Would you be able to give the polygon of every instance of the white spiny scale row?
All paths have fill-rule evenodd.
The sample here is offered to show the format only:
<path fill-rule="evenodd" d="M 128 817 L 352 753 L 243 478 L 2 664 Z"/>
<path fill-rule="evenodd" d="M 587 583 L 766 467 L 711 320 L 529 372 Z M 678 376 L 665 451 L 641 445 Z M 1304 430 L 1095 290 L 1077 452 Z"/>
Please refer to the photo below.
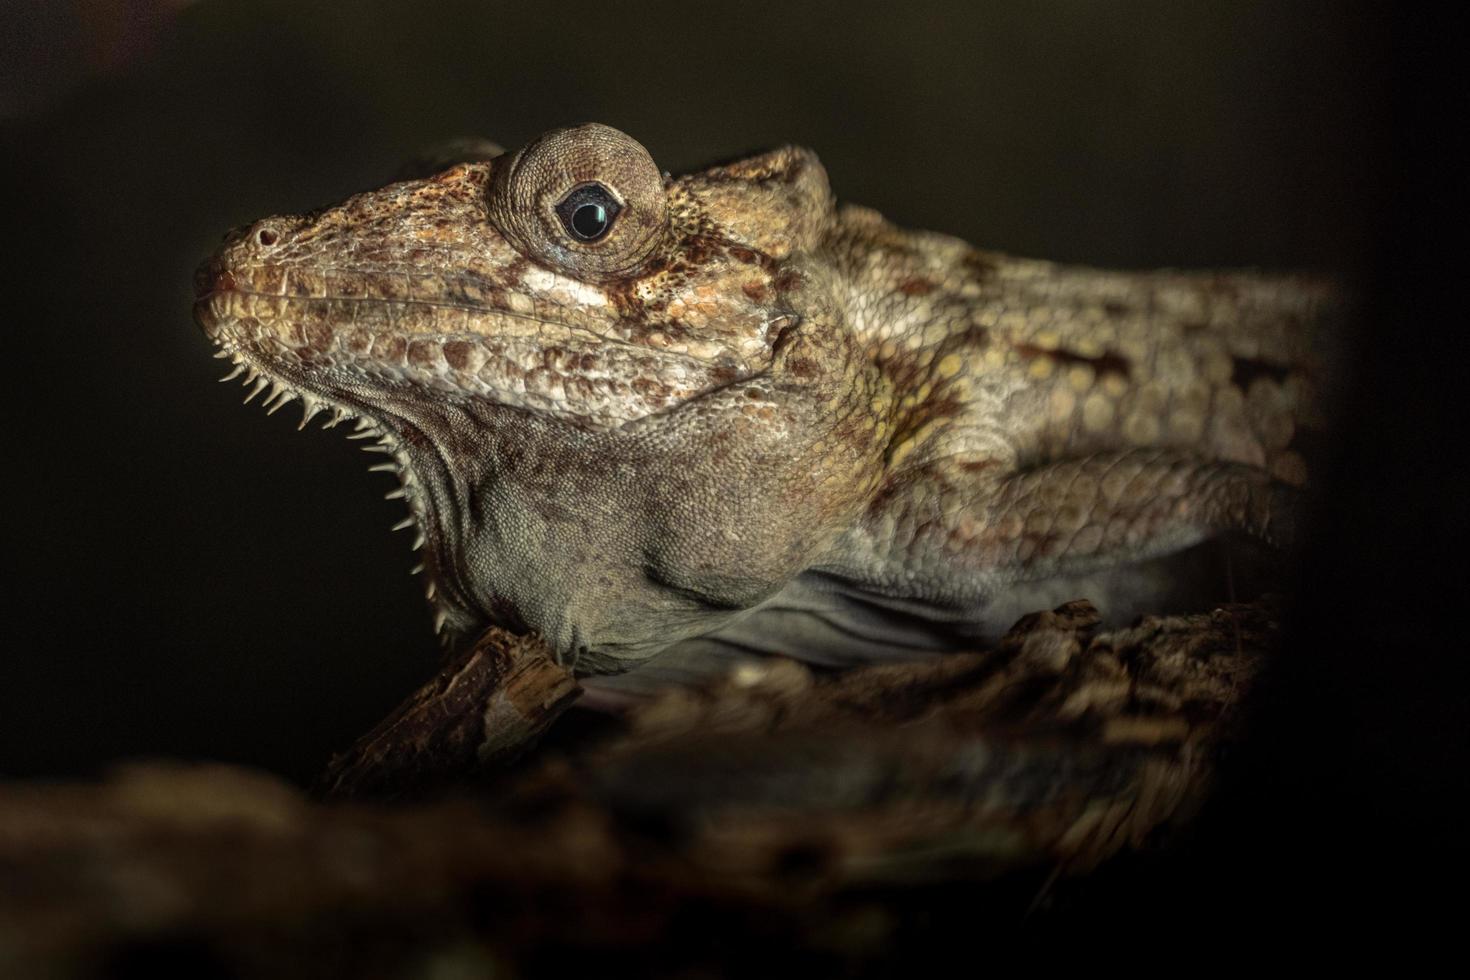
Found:
<path fill-rule="evenodd" d="M 231 359 L 233 367 L 220 381 L 232 381 L 244 375 L 243 384 L 251 389 L 244 400 L 247 405 L 269 385 L 271 391 L 263 403 L 270 415 L 291 401 L 301 399 L 303 412 L 298 431 L 327 407 L 333 413 L 322 425 L 323 429 L 333 428 L 346 420 L 355 421 L 355 430 L 346 437 L 353 440 L 376 440 L 372 444 L 361 447 L 367 452 L 391 455 L 394 460 L 369 467 L 369 472 L 393 472 L 399 479 L 399 487 L 385 495 L 387 499 L 403 499 L 409 506 L 410 515 L 394 526 L 392 530 L 416 529 L 413 550 L 421 550 L 427 541 L 420 525 L 423 516 L 419 513 L 421 490 L 404 454 L 388 432 L 377 425 L 371 418 L 360 416 L 340 404 L 331 403 L 309 393 L 297 390 L 278 380 L 266 379 L 255 366 L 248 363 L 239 353 L 223 347 L 213 355 L 219 359 Z M 433 579 L 426 579 L 425 596 L 435 609 L 435 632 L 441 635 L 449 613 L 437 601 L 437 588 Z M 425 563 L 419 562 L 409 571 L 416 576 L 425 572 Z"/>

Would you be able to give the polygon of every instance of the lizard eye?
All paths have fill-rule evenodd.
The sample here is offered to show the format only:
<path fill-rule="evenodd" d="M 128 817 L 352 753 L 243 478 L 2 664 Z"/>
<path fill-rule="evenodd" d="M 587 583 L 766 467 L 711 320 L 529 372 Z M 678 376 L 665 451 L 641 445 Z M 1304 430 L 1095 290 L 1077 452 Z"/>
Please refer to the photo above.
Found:
<path fill-rule="evenodd" d="M 605 187 L 597 183 L 591 183 L 574 188 L 555 208 L 567 233 L 577 239 L 588 242 L 598 241 L 608 233 L 622 206 Z"/>
<path fill-rule="evenodd" d="M 636 275 L 667 238 L 668 220 L 664 178 L 643 146 L 617 130 L 597 123 L 548 132 L 510 158 L 497 159 L 486 200 L 488 217 L 510 244 L 527 257 L 586 282 L 604 282 Z"/>

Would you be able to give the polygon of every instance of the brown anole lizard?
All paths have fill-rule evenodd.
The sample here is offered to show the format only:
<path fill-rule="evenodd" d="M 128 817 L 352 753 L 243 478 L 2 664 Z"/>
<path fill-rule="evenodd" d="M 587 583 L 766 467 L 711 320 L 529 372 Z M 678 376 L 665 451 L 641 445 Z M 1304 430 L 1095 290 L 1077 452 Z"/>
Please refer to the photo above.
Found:
<path fill-rule="evenodd" d="M 424 570 L 441 631 L 453 642 L 491 623 L 538 631 L 579 674 L 615 674 L 700 636 L 801 655 L 806 644 L 933 650 L 977 618 L 998 592 L 1019 581 L 1104 568 L 1173 551 L 1234 529 L 1282 544 L 1305 467 L 1295 439 L 1312 405 L 1311 334 L 1329 295 L 1313 280 L 1246 273 L 1110 272 L 1007 257 L 940 234 L 901 230 L 863 206 L 837 206 L 818 158 L 795 146 L 671 179 L 631 137 L 596 124 L 551 131 L 513 155 L 477 154 L 428 177 L 398 182 L 310 214 L 270 218 L 236 231 L 198 273 L 195 318 L 273 408 L 295 399 L 377 441 L 397 474 L 425 549 Z"/>

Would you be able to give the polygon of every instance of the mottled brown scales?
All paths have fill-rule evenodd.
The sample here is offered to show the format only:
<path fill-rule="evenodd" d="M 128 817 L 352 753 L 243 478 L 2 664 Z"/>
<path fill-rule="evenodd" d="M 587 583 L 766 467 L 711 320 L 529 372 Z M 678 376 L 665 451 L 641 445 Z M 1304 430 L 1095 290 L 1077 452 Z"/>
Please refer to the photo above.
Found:
<path fill-rule="evenodd" d="M 463 639 L 492 621 L 537 629 L 579 673 L 618 673 L 666 651 L 718 646 L 826 656 L 823 636 L 879 634 L 889 647 L 934 650 L 1014 582 L 1105 568 L 1178 549 L 1213 534 L 1237 529 L 1280 543 L 1289 534 L 1293 490 L 1306 476 L 1298 435 L 1311 418 L 1316 350 L 1311 333 L 1328 298 L 1321 284 L 1253 273 L 1109 272 L 1008 257 L 938 234 L 901 230 L 867 208 L 835 205 L 823 168 L 812 153 L 793 146 L 677 179 L 664 176 L 639 144 L 611 128 L 592 125 L 552 131 L 513 155 L 477 153 L 424 178 L 402 181 L 309 215 L 270 218 L 233 235 L 199 274 L 198 322 L 274 406 L 296 398 L 381 440 L 395 462 L 423 544 L 426 581 L 446 635 Z"/>

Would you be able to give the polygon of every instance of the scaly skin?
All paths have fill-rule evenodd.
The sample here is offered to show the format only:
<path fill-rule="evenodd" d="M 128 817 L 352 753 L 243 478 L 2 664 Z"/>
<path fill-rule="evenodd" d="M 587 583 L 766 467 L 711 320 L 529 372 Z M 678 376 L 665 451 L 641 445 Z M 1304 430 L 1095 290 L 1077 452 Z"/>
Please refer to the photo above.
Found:
<path fill-rule="evenodd" d="M 889 641 L 924 649 L 938 642 L 913 623 L 966 623 L 1010 583 L 1134 562 L 1234 529 L 1282 544 L 1305 467 L 1294 440 L 1309 404 L 1310 331 L 1328 297 L 1317 283 L 1252 274 L 1112 273 L 1004 257 L 941 235 L 899 230 L 868 209 L 834 204 L 825 173 L 811 152 L 791 147 L 677 179 L 663 177 L 640 145 L 605 126 L 552 131 L 514 156 L 470 160 L 422 180 L 399 182 L 309 215 L 271 218 L 236 233 L 200 271 L 196 318 L 213 341 L 276 398 L 353 417 L 390 452 L 426 546 L 425 570 L 442 631 L 453 642 L 491 623 L 536 630 L 583 674 L 619 673 L 687 639 L 727 630 L 763 633 L 772 649 L 802 645 L 779 614 L 797 610 L 856 630 L 855 620 L 814 598 L 897 618 Z M 620 209 L 597 241 L 579 240 L 568 193 L 594 185 Z"/>

